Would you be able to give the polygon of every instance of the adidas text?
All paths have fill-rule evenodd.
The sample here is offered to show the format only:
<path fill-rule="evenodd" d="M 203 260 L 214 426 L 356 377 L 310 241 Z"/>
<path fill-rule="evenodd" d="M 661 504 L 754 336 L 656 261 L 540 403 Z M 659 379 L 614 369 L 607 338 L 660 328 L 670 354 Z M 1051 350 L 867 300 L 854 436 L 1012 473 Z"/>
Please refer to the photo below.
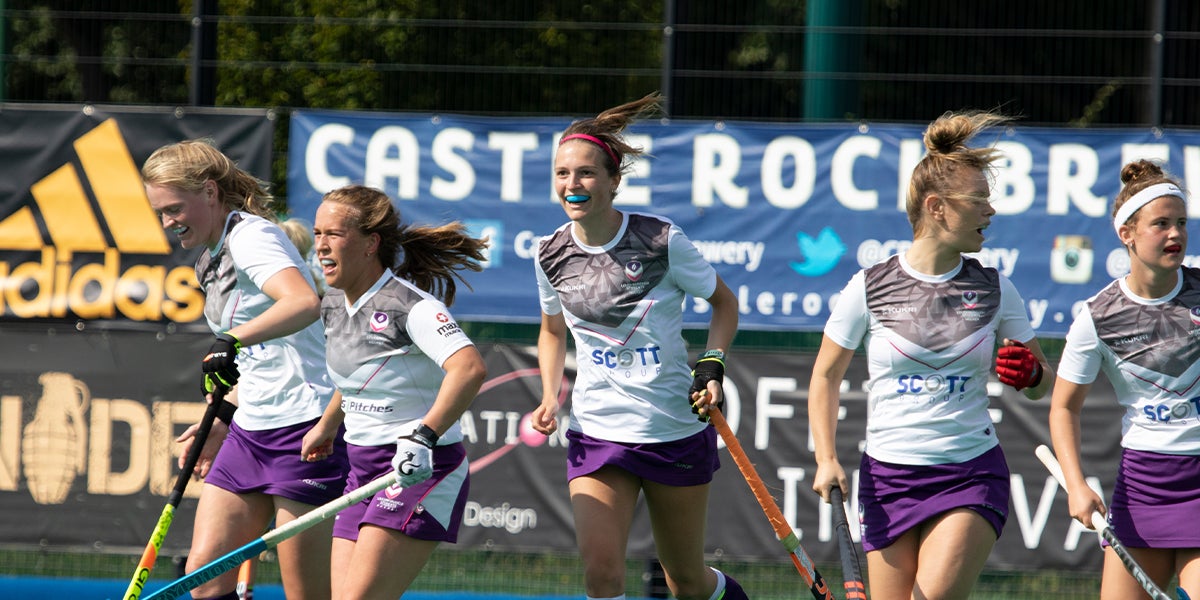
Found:
<path fill-rule="evenodd" d="M 0 311 L 22 318 L 65 318 L 69 313 L 85 319 L 105 319 L 119 316 L 138 321 L 155 321 L 165 319 L 186 324 L 202 317 L 204 298 L 196 285 L 193 267 L 177 266 L 168 271 L 166 266 L 134 264 L 122 271 L 121 254 L 111 247 L 103 252 L 101 261 L 76 265 L 73 259 L 79 258 L 68 251 L 58 251 L 53 247 L 43 247 L 40 261 L 14 264 L 0 260 Z M 79 253 L 98 257 L 102 253 Z"/>

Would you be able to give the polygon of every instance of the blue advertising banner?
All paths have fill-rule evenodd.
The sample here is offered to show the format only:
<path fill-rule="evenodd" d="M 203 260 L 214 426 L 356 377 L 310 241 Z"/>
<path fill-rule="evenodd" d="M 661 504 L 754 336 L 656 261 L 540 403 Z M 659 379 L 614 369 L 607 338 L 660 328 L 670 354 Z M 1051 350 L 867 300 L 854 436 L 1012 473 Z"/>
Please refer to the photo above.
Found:
<path fill-rule="evenodd" d="M 615 204 L 620 210 L 664 215 L 680 226 L 739 296 L 742 329 L 820 331 L 839 292 L 854 272 L 907 248 L 912 234 L 904 208 L 909 173 L 923 154 L 922 126 L 885 124 L 810 125 L 775 123 L 662 121 L 635 124 L 628 139 L 648 152 L 623 179 Z M 360 183 L 383 189 L 396 201 L 406 222 L 433 224 L 459 219 L 492 242 L 484 272 L 467 276 L 474 291 L 459 294 L 454 313 L 463 320 L 537 323 L 540 315 L 532 264 L 536 241 L 567 221 L 550 187 L 554 148 L 568 120 L 306 111 L 292 113 L 288 163 L 289 204 L 295 216 L 311 219 L 323 193 L 345 184 Z M 978 259 L 1009 277 L 1020 290 L 1038 336 L 1064 336 L 1080 303 L 1128 270 L 1128 255 L 1118 244 L 1109 215 L 1122 164 L 1141 157 L 1160 161 L 1189 188 L 1200 182 L 1200 132 L 1011 128 L 985 134 L 977 143 L 996 145 L 1006 156 L 995 173 L 992 198 L 996 210 Z M 684 319 L 689 326 L 705 326 L 708 306 L 701 300 L 688 300 Z M 1200 265 L 1200 256 L 1191 254 L 1186 263 Z"/>

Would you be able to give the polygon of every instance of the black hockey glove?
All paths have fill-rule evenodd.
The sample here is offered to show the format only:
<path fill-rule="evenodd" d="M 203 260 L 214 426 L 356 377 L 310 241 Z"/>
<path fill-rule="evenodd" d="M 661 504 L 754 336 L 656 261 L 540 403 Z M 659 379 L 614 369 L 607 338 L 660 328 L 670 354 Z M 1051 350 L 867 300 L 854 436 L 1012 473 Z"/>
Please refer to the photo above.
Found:
<path fill-rule="evenodd" d="M 692 413 L 699 415 L 699 407 L 691 400 L 694 393 L 701 392 L 707 393 L 707 383 L 716 380 L 719 384 L 723 383 L 725 367 L 724 362 L 724 353 L 719 350 L 708 350 L 700 355 L 692 371 L 694 379 L 688 394 L 688 399 L 692 406 Z M 699 421 L 708 422 L 707 416 L 698 416 Z M 722 402 L 717 405 L 720 409 Z"/>

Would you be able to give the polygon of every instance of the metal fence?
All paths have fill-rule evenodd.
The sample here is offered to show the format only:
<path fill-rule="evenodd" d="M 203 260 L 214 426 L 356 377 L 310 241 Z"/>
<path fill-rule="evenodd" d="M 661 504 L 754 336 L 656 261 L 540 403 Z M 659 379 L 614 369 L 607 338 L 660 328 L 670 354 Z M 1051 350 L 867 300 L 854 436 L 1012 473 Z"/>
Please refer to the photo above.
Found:
<path fill-rule="evenodd" d="M 0 99 L 12 102 L 78 102 L 237 106 L 301 107 L 503 115 L 585 114 L 659 89 L 667 93 L 673 118 L 834 121 L 926 121 L 950 108 L 997 108 L 1037 125 L 1196 127 L 1200 121 L 1200 3 L 1189 0 L 1062 0 L 1010 0 L 1000 3 L 953 0 L 752 0 L 709 2 L 612 0 L 576 1 L 315 2 L 196 0 L 175 5 L 153 0 L 36 1 L 0 0 L 3 75 Z"/>

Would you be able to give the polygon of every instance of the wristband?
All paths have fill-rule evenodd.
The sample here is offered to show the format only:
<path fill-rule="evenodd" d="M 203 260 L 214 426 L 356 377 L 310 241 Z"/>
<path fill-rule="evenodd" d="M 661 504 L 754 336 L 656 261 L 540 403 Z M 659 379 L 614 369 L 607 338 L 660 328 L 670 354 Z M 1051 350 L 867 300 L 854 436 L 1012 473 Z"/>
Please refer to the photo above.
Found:
<path fill-rule="evenodd" d="M 436 446 L 439 436 L 436 431 L 421 423 L 408 435 L 403 437 L 414 441 L 431 449 Z"/>
<path fill-rule="evenodd" d="M 234 348 L 235 353 L 241 350 L 243 346 L 242 342 L 235 336 L 229 331 L 226 331 L 216 336 L 219 340 L 224 337 L 229 339 L 226 341 L 232 341 Z"/>
<path fill-rule="evenodd" d="M 226 400 L 222 399 L 217 409 L 216 417 L 227 425 L 231 425 L 234 414 L 238 406 Z"/>
<path fill-rule="evenodd" d="M 715 360 L 724 364 L 725 355 L 724 351 L 713 349 L 711 350 L 707 350 L 698 357 L 697 363 L 706 360 Z"/>

